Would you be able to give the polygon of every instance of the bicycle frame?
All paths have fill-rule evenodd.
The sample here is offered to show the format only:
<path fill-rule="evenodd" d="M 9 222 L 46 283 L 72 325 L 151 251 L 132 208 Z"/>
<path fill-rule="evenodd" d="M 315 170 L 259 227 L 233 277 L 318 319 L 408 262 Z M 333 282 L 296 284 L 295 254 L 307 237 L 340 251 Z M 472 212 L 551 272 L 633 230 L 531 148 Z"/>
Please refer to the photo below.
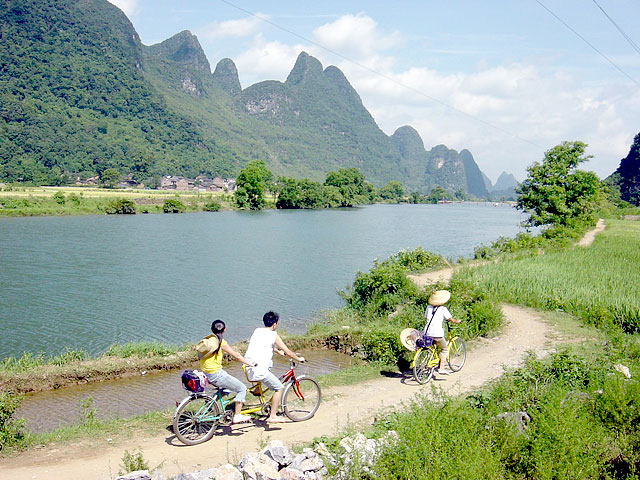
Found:
<path fill-rule="evenodd" d="M 424 350 L 431 350 L 432 354 L 428 363 L 427 362 L 427 367 L 433 367 L 439 364 L 439 358 L 437 349 L 437 345 L 435 343 L 427 347 L 418 347 L 415 352 L 414 356 L 410 365 L 411 368 L 413 368 L 420 352 Z M 451 349 L 452 342 L 455 337 L 448 331 L 446 336 L 448 349 L 447 356 L 446 360 L 449 361 L 450 357 Z"/>

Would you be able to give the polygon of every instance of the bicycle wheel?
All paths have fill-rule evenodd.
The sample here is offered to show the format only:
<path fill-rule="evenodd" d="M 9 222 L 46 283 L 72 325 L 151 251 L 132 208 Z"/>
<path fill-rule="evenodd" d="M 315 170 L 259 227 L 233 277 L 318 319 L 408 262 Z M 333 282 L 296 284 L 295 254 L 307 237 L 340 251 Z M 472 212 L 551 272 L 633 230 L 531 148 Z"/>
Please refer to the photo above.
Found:
<path fill-rule="evenodd" d="M 321 399 L 321 391 L 319 385 L 313 378 L 302 376 L 297 378 L 298 383 L 290 382 L 286 385 L 283 394 L 282 405 L 284 413 L 288 418 L 295 422 L 306 420 L 312 417 L 319 407 Z"/>
<path fill-rule="evenodd" d="M 199 394 L 190 397 L 182 401 L 175 411 L 173 419 L 173 431 L 177 438 L 183 443 L 187 445 L 195 445 L 209 440 L 213 435 L 220 421 L 222 413 L 218 404 L 215 399 L 207 395 Z"/>
<path fill-rule="evenodd" d="M 428 366 L 433 356 L 433 350 L 430 348 L 424 348 L 419 351 L 416 355 L 414 361 L 413 374 L 415 379 L 419 384 L 423 384 L 428 382 L 432 378 L 434 371 L 433 373 L 434 366 Z"/>
<path fill-rule="evenodd" d="M 459 337 L 454 337 L 449 344 L 448 360 L 448 364 L 450 368 L 453 372 L 457 372 L 461 370 L 466 360 L 466 345 L 463 339 Z"/>

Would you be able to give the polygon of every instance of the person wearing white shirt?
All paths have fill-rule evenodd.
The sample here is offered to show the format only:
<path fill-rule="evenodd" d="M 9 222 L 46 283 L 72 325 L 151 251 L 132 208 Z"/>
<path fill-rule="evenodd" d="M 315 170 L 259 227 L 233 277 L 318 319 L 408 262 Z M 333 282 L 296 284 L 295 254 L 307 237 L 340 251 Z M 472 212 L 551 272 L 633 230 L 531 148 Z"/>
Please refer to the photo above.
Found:
<path fill-rule="evenodd" d="M 264 326 L 255 329 L 250 339 L 248 348 L 244 356 L 247 361 L 256 365 L 247 369 L 247 374 L 250 381 L 260 381 L 266 386 L 275 392 L 272 398 L 270 414 L 266 421 L 270 423 L 284 423 L 283 419 L 276 417 L 277 410 L 282 396 L 283 383 L 270 371 L 273 365 L 272 359 L 274 350 L 282 355 L 286 355 L 301 363 L 305 361 L 304 357 L 299 356 L 289 349 L 276 332 L 280 314 L 270 311 L 263 315 Z"/>
<path fill-rule="evenodd" d="M 450 321 L 453 323 L 460 323 L 460 320 L 454 319 L 448 309 L 444 304 L 450 299 L 450 292 L 446 290 L 438 290 L 431 295 L 428 300 L 428 305 L 423 316 L 427 321 L 423 334 L 428 337 L 432 337 L 434 343 L 440 347 L 439 359 L 440 359 L 439 365 L 435 372 L 441 375 L 447 375 L 450 373 L 444 369 L 447 359 L 448 351 L 448 347 L 444 332 L 444 321 Z"/>

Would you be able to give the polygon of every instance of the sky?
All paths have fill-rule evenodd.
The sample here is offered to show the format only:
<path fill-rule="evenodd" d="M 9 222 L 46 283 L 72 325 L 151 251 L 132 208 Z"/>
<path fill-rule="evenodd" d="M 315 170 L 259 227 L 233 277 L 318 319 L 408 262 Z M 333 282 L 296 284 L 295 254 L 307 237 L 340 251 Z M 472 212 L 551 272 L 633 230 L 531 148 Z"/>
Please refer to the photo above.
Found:
<path fill-rule="evenodd" d="M 158 43 L 186 29 L 197 36 L 213 69 L 222 58 L 231 58 L 237 66 L 242 88 L 264 80 L 284 81 L 302 50 L 317 58 L 326 67 L 333 64 L 343 72 L 379 126 L 388 136 L 404 124 L 416 128 L 427 150 L 440 143 L 456 150 L 468 149 L 483 172 L 495 183 L 501 172 L 512 173 L 520 182 L 527 176 L 527 167 L 544 159 L 544 152 L 564 141 L 582 141 L 589 145 L 586 153 L 594 157 L 579 168 L 594 171 L 601 179 L 611 174 L 628 153 L 635 135 L 640 132 L 640 4 L 639 0 L 476 0 L 356 1 L 154 0 L 109 0 L 127 15 L 146 46 Z"/>

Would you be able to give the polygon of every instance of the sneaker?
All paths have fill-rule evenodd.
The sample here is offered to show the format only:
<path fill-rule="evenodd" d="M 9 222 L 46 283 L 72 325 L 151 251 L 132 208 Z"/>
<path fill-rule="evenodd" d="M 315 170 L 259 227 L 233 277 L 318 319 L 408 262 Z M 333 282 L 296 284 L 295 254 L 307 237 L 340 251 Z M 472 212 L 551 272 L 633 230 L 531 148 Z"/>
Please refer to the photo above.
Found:
<path fill-rule="evenodd" d="M 441 375 L 449 375 L 449 372 L 443 369 L 436 369 L 435 372 L 436 374 Z"/>
<path fill-rule="evenodd" d="M 251 420 L 251 417 L 247 415 L 243 414 L 238 414 L 233 416 L 233 423 L 242 423 L 247 422 Z"/>

